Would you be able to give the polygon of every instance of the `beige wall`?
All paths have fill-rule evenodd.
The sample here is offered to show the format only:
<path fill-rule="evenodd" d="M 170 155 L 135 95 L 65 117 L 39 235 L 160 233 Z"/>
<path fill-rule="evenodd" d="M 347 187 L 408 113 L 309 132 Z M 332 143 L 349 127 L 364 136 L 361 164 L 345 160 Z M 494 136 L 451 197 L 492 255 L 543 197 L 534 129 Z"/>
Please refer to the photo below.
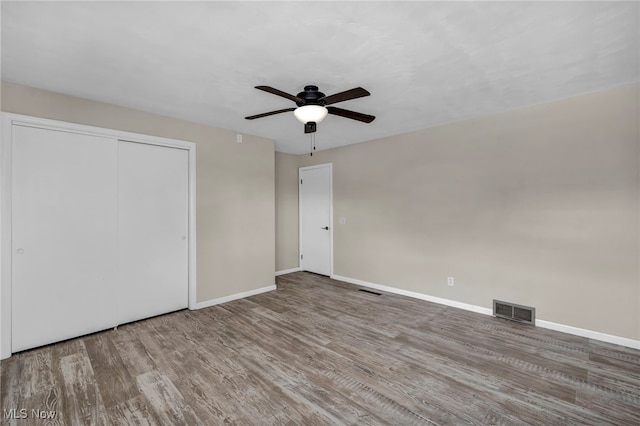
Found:
<path fill-rule="evenodd" d="M 274 192 L 274 143 L 270 140 L 244 134 L 243 144 L 236 143 L 236 132 L 211 127 L 129 109 L 3 82 L 2 87 L 2 111 L 22 114 L 188 141 L 196 143 L 197 161 L 196 165 L 197 207 L 197 301 L 201 302 L 274 284 L 275 233 Z"/>
<path fill-rule="evenodd" d="M 276 271 L 282 271 L 298 267 L 299 250 L 298 231 L 299 227 L 298 216 L 298 177 L 299 157 L 295 155 L 276 152 L 275 157 L 275 192 L 276 214 Z"/>
<path fill-rule="evenodd" d="M 609 90 L 483 118 L 357 144 L 298 157 L 298 166 L 332 162 L 334 169 L 334 274 L 489 308 L 494 298 L 537 307 L 537 318 L 632 339 L 640 340 L 639 163 L 638 85 L 628 85 Z M 297 256 L 288 251 L 276 254 L 283 266 L 297 265 Z M 278 238 L 297 239 L 298 229 L 292 223 L 288 230 L 279 229 Z M 277 162 L 278 174 L 291 174 L 292 161 Z M 278 216 L 292 215 L 295 206 L 277 204 Z M 287 192 L 293 197 L 293 185 L 277 181 L 277 192 Z M 455 277 L 455 287 L 446 286 L 447 276 Z M 345 226 L 338 223 L 339 216 L 347 219 Z"/>

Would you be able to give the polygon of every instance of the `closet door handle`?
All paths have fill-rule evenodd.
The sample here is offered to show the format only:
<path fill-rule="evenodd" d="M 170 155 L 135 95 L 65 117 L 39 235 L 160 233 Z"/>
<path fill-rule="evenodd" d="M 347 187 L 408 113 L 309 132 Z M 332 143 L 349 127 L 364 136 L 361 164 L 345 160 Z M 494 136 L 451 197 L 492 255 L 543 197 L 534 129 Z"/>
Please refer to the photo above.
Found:
<path fill-rule="evenodd" d="M 324 227 L 320 229 L 329 230 L 329 227 L 327 226 Z"/>

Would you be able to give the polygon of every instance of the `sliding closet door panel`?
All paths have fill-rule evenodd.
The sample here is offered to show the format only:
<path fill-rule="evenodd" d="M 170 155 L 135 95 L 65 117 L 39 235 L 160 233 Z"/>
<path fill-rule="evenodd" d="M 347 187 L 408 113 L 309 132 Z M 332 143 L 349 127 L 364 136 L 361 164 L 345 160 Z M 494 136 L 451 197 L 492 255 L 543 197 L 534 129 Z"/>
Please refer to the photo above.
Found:
<path fill-rule="evenodd" d="M 119 254 L 121 287 L 119 305 L 121 323 L 186 308 L 188 302 L 188 150 L 119 141 Z"/>
<path fill-rule="evenodd" d="M 115 326 L 113 309 L 117 284 L 117 220 L 117 141 L 112 139 L 13 125 L 12 216 L 12 346 L 13 352 L 54 342 Z"/>

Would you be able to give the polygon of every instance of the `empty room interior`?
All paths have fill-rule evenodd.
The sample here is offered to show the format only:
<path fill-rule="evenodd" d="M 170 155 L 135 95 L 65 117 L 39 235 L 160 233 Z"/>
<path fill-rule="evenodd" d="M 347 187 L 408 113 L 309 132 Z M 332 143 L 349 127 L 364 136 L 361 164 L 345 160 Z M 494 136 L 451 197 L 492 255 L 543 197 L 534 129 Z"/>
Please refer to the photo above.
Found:
<path fill-rule="evenodd" d="M 0 350 L 2 425 L 100 425 L 333 424 L 640 425 L 640 3 L 615 1 L 531 2 L 413 2 L 215 1 L 119 2 L 1 1 L 0 262 Z"/>

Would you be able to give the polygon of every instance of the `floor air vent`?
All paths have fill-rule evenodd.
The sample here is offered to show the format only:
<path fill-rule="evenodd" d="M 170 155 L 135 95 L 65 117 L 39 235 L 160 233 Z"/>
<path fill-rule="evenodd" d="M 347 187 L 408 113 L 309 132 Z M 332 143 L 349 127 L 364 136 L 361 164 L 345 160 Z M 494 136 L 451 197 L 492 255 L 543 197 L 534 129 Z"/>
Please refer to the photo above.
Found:
<path fill-rule="evenodd" d="M 507 302 L 500 301 L 493 299 L 493 315 L 497 317 L 535 325 L 535 308 L 515 304 Z"/>
<path fill-rule="evenodd" d="M 378 293 L 370 290 L 362 289 L 357 290 L 359 291 L 375 295 L 380 296 L 381 294 L 382 293 Z"/>

